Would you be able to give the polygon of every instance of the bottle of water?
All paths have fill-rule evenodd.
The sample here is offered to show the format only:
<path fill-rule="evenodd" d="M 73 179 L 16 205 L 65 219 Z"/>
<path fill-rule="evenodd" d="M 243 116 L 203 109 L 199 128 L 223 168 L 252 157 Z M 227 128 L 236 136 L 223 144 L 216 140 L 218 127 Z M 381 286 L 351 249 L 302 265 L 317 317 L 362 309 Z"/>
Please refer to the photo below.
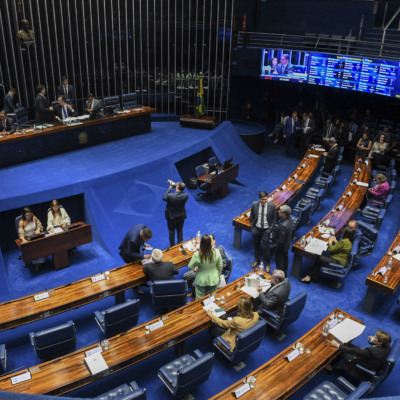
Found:
<path fill-rule="evenodd" d="M 387 270 L 391 270 L 393 264 L 393 260 L 392 257 L 390 257 L 387 264 Z"/>
<path fill-rule="evenodd" d="M 322 331 L 322 335 L 326 337 L 327 336 L 328 336 L 330 328 L 330 325 L 327 323 L 326 322 L 323 326 Z"/>
<path fill-rule="evenodd" d="M 196 244 L 199 245 L 201 240 L 201 236 L 200 229 L 197 233 L 196 238 Z"/>
<path fill-rule="evenodd" d="M 304 235 L 301 239 L 300 244 L 300 246 L 304 248 L 306 244 L 306 240 Z"/>
<path fill-rule="evenodd" d="M 258 273 L 259 275 L 263 275 L 264 271 L 264 265 L 262 261 L 259 266 L 259 270 Z"/>

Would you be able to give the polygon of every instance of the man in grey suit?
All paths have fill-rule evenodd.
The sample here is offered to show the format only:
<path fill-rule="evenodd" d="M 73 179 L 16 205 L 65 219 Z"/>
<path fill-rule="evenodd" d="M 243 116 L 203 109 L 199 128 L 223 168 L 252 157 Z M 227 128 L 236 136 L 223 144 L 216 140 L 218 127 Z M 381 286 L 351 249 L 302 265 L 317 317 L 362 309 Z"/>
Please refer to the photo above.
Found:
<path fill-rule="evenodd" d="M 149 263 L 143 266 L 143 270 L 148 280 L 154 281 L 161 280 L 170 280 L 174 279 L 174 275 L 180 274 L 178 268 L 171 262 L 162 262 L 163 256 L 163 252 L 159 249 L 154 249 L 152 252 L 152 257 L 153 263 Z"/>
<path fill-rule="evenodd" d="M 93 94 L 89 92 L 88 96 L 88 100 L 85 101 L 85 105 L 84 109 L 85 113 L 90 114 L 95 110 L 99 110 L 101 109 L 101 105 L 99 100 L 95 99 Z"/>
<path fill-rule="evenodd" d="M 163 196 L 163 200 L 167 202 L 167 205 L 165 211 L 165 216 L 167 220 L 169 235 L 170 246 L 175 246 L 175 229 L 177 233 L 178 244 L 183 241 L 183 229 L 184 221 L 186 218 L 186 213 L 185 204 L 188 199 L 188 194 L 184 192 L 185 187 L 185 183 L 181 182 L 175 183 L 175 191 L 176 192 L 172 193 L 173 186 L 170 184 L 169 188 Z"/>
<path fill-rule="evenodd" d="M 273 241 L 275 244 L 275 252 L 276 268 L 283 271 L 287 277 L 288 267 L 288 252 L 290 248 L 291 244 L 291 240 L 293 232 L 293 220 L 291 217 L 291 208 L 287 205 L 282 205 L 279 209 L 278 214 L 281 219 L 279 224 L 275 230 L 273 234 Z"/>
<path fill-rule="evenodd" d="M 269 245 L 270 235 L 275 226 L 277 219 L 277 212 L 274 204 L 268 201 L 268 193 L 265 191 L 259 191 L 259 201 L 253 202 L 250 215 L 250 223 L 253 240 L 255 255 L 255 260 L 252 265 L 252 269 L 258 266 L 262 256 L 266 272 L 270 272 L 270 254 Z M 261 241 L 263 245 L 261 251 Z"/>
<path fill-rule="evenodd" d="M 290 285 L 290 280 L 286 278 L 284 272 L 280 270 L 274 270 L 272 274 L 272 283 L 270 288 L 264 293 L 262 293 L 262 289 L 259 287 L 259 295 L 255 302 L 256 310 L 260 313 L 262 309 L 266 309 L 271 311 L 277 314 L 281 317 L 283 316 L 284 306 L 289 297 L 291 288 Z"/>

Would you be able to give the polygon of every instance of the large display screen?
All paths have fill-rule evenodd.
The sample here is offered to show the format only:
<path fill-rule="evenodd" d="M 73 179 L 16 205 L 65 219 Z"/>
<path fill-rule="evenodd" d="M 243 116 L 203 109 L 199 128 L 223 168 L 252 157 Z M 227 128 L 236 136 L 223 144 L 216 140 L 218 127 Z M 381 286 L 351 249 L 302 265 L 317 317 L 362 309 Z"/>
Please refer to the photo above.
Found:
<path fill-rule="evenodd" d="M 364 57 L 288 50 L 279 49 L 263 49 L 260 79 L 265 79 L 298 82 L 331 87 L 339 88 L 400 98 L 400 62 L 396 61 L 368 58 Z"/>

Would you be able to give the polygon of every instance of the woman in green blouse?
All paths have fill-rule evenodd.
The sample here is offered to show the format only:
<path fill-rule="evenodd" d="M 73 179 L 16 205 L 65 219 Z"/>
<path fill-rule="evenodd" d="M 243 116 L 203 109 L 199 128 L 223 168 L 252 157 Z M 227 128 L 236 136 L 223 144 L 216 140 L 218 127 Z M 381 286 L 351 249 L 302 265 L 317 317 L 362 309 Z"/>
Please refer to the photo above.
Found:
<path fill-rule="evenodd" d="M 188 266 L 191 269 L 197 271 L 195 281 L 196 300 L 216 290 L 218 286 L 222 269 L 222 259 L 219 251 L 213 248 L 213 239 L 211 235 L 207 234 L 201 238 L 199 251 L 195 252 Z"/>

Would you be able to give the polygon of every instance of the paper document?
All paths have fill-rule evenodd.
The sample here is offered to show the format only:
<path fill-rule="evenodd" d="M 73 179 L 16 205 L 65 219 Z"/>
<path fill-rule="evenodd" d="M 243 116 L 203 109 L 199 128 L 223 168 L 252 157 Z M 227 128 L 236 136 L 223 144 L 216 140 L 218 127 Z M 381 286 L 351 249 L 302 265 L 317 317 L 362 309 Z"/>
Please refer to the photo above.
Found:
<path fill-rule="evenodd" d="M 185 243 L 182 247 L 185 249 L 189 250 L 190 252 L 194 252 L 196 251 L 196 247 L 192 245 L 192 242 L 187 242 L 189 243 Z"/>
<path fill-rule="evenodd" d="M 357 184 L 359 186 L 364 187 L 368 187 L 369 186 L 368 183 L 364 183 L 364 182 L 357 181 L 356 185 Z"/>
<path fill-rule="evenodd" d="M 323 251 L 324 251 L 327 249 L 328 245 L 328 243 L 322 240 L 315 238 L 313 238 L 309 244 L 305 247 L 305 251 L 311 253 L 321 255 Z"/>
<path fill-rule="evenodd" d="M 152 258 L 151 257 L 147 259 L 145 259 L 145 258 L 141 260 L 141 264 L 144 265 L 148 264 L 149 263 L 153 262 Z"/>
<path fill-rule="evenodd" d="M 318 151 L 323 152 L 326 150 L 323 148 L 316 148 L 315 150 Z"/>
<path fill-rule="evenodd" d="M 215 303 L 213 302 L 203 306 L 203 308 L 206 312 L 207 311 L 211 310 L 214 315 L 218 317 L 220 317 L 225 314 L 225 311 L 216 311 L 214 310 L 222 308 Z"/>
<path fill-rule="evenodd" d="M 63 228 L 59 227 L 57 227 L 52 230 L 54 231 L 47 231 L 49 232 L 45 235 L 47 236 L 52 235 L 58 233 L 64 232 Z"/>
<path fill-rule="evenodd" d="M 100 373 L 108 370 L 108 366 L 101 353 L 97 352 L 90 355 L 84 359 L 84 361 L 91 375 L 96 375 Z"/>
<path fill-rule="evenodd" d="M 329 331 L 332 335 L 342 343 L 347 343 L 354 339 L 360 335 L 361 335 L 366 326 L 359 323 L 348 318 L 346 318 L 340 323 L 339 323 L 331 329 Z"/>
<path fill-rule="evenodd" d="M 241 288 L 241 292 L 242 291 L 251 296 L 254 298 L 257 298 L 259 294 L 257 289 L 253 287 L 249 287 L 245 286 Z"/>

